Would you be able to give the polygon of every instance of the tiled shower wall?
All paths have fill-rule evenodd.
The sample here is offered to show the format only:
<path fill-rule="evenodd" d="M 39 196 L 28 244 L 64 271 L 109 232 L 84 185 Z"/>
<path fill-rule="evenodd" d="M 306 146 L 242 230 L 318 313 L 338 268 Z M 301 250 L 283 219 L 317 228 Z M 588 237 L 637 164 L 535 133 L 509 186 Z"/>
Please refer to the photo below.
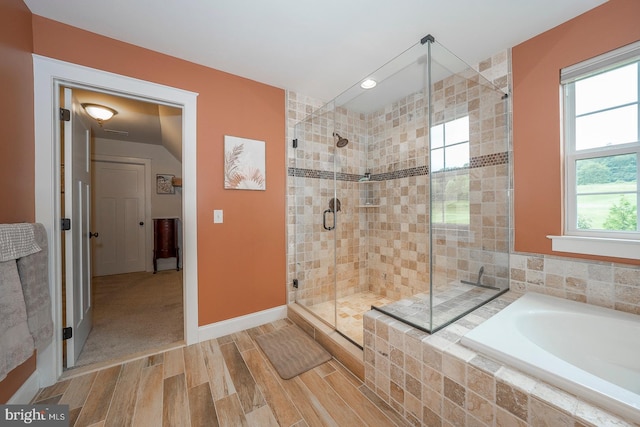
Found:
<path fill-rule="evenodd" d="M 432 175 L 432 188 L 441 192 L 453 176 L 469 176 L 470 225 L 433 224 L 433 251 L 434 285 L 443 289 L 455 280 L 475 280 L 480 267 L 484 267 L 483 284 L 506 288 L 508 284 L 509 208 L 507 193 L 510 184 L 508 164 L 508 130 L 506 118 L 506 102 L 501 99 L 502 93 L 480 83 L 480 79 L 474 71 L 464 74 L 454 75 L 434 84 L 432 95 L 435 125 L 469 115 L 470 128 L 470 167 L 455 171 L 437 172 Z M 405 298 L 427 290 L 430 278 L 429 265 L 429 187 L 428 166 L 429 160 L 425 100 L 421 93 L 397 101 L 385 111 L 373 114 L 370 119 L 369 163 L 374 174 L 384 180 L 379 187 L 381 207 L 371 213 L 368 223 L 370 231 L 368 269 L 371 289 L 380 294 L 395 299 Z M 495 67 L 507 71 L 505 54 L 504 61 L 496 62 Z"/>
<path fill-rule="evenodd" d="M 289 285 L 296 277 L 302 283 L 296 295 L 290 284 L 289 300 L 311 305 L 333 298 L 332 283 L 336 273 L 338 297 L 367 290 L 395 299 L 407 297 L 429 289 L 429 198 L 426 102 L 421 92 L 397 101 L 383 110 L 365 115 L 328 105 L 319 111 L 321 102 L 288 91 L 289 196 Z M 485 266 L 485 280 L 506 286 L 509 215 L 505 189 L 509 186 L 507 162 L 508 158 L 504 112 L 505 104 L 494 93 L 492 102 L 477 79 L 456 76 L 437 83 L 433 95 L 437 120 L 448 120 L 469 114 L 471 125 L 471 168 L 460 173 L 469 173 L 472 217 L 483 218 L 469 227 L 436 229 L 435 268 L 444 283 L 454 279 L 474 280 L 480 265 Z M 342 202 L 335 251 L 337 262 L 334 271 L 332 234 L 321 230 L 322 214 L 333 195 L 333 155 L 337 156 L 337 191 Z M 506 51 L 478 65 L 477 69 L 506 91 L 508 56 Z M 335 149 L 335 139 L 330 136 L 334 130 L 351 141 L 347 147 Z M 299 149 L 291 148 L 296 125 L 313 112 L 316 116 L 305 124 L 298 125 Z M 356 180 L 366 172 L 372 173 L 374 183 L 360 185 Z M 372 202 L 380 207 L 363 207 L 366 192 L 373 196 Z"/>
<path fill-rule="evenodd" d="M 286 139 L 285 143 L 287 147 L 287 165 L 289 172 L 287 182 L 287 298 L 288 302 L 296 301 L 293 280 L 297 278 L 297 263 L 300 263 L 300 270 L 306 267 L 299 253 L 304 253 L 306 244 L 313 245 L 313 241 L 303 242 L 303 230 L 296 226 L 298 216 L 305 215 L 306 205 L 304 198 L 299 194 L 302 190 L 300 184 L 312 184 L 307 182 L 298 183 L 298 179 L 291 175 L 291 170 L 296 167 L 296 150 L 293 146 L 292 141 L 295 137 L 295 126 L 324 105 L 323 101 L 290 91 L 286 91 L 287 109 L 286 113 L 287 127 Z"/>
<path fill-rule="evenodd" d="M 371 289 L 378 294 L 393 299 L 399 299 L 428 290 L 429 276 L 429 244 L 428 223 L 429 219 L 428 150 L 427 126 L 428 122 L 428 101 L 423 93 L 417 93 L 398 100 L 384 109 L 370 114 L 368 122 L 368 162 L 373 178 L 380 181 L 370 185 L 379 200 L 379 207 L 367 210 L 369 237 L 368 244 L 367 275 Z"/>
<path fill-rule="evenodd" d="M 289 91 L 289 156 L 288 160 L 289 170 L 288 192 L 289 196 L 288 252 L 290 284 L 295 277 L 301 283 L 295 299 L 307 306 L 318 304 L 334 298 L 334 276 L 337 284 L 338 297 L 366 290 L 365 272 L 360 263 L 366 252 L 366 236 L 361 233 L 365 226 L 360 223 L 358 179 L 362 176 L 365 161 L 364 152 L 365 142 L 360 139 L 364 132 L 364 116 L 339 108 L 335 110 L 331 104 L 313 109 L 313 119 L 300 123 L 310 115 L 309 106 L 320 103 Z M 334 223 L 333 213 L 324 214 L 336 193 L 341 206 L 338 215 L 339 225 L 336 229 L 336 241 L 333 240 L 333 233 L 323 229 L 323 217 L 330 228 Z M 351 140 L 346 147 L 337 148 L 333 132 L 337 132 Z M 291 142 L 293 138 L 298 138 L 298 148 L 293 148 Z M 334 172 L 337 176 L 334 194 Z"/>

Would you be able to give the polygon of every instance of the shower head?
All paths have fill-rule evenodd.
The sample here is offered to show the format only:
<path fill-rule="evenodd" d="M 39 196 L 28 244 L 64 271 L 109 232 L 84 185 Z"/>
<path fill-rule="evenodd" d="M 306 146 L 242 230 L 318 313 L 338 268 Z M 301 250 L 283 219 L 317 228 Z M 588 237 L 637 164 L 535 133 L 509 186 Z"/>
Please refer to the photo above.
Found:
<path fill-rule="evenodd" d="M 334 131 L 333 136 L 338 138 L 337 143 L 336 141 L 336 146 L 340 148 L 344 147 L 349 143 L 348 139 L 341 137 L 336 131 L 335 133 Z"/>

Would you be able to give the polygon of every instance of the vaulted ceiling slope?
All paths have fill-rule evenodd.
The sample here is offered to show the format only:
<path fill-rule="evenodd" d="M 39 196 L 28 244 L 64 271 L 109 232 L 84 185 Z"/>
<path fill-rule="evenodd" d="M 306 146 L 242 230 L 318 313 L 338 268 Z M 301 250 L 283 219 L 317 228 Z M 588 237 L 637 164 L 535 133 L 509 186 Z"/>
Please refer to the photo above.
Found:
<path fill-rule="evenodd" d="M 182 110 L 178 108 L 110 94 L 88 90 L 75 89 L 74 94 L 80 104 L 91 103 L 110 107 L 117 112 L 112 118 L 101 124 L 90 118 L 92 133 L 95 138 L 161 145 L 165 147 L 177 160 L 182 161 Z"/>

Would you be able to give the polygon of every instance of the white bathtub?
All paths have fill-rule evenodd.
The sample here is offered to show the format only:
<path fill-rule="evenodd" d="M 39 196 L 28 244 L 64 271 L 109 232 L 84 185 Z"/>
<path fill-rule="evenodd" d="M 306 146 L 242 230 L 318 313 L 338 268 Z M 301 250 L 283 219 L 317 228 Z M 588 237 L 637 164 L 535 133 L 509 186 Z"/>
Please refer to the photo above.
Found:
<path fill-rule="evenodd" d="M 463 345 L 512 366 L 621 416 L 640 423 L 640 316 L 535 293 L 527 293 L 501 311 L 466 334 L 461 341 Z"/>

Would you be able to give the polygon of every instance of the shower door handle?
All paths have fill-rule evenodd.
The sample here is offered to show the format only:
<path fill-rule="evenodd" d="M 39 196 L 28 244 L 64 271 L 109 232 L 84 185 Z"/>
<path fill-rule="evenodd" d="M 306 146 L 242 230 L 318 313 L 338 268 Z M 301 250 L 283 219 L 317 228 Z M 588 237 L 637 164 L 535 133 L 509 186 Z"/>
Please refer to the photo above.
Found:
<path fill-rule="evenodd" d="M 326 230 L 330 231 L 334 229 L 335 227 L 335 212 L 334 212 L 330 209 L 326 209 L 323 213 L 323 228 Z M 333 226 L 327 226 L 327 224 L 326 217 L 327 213 L 333 213 L 334 215 L 334 221 Z"/>

